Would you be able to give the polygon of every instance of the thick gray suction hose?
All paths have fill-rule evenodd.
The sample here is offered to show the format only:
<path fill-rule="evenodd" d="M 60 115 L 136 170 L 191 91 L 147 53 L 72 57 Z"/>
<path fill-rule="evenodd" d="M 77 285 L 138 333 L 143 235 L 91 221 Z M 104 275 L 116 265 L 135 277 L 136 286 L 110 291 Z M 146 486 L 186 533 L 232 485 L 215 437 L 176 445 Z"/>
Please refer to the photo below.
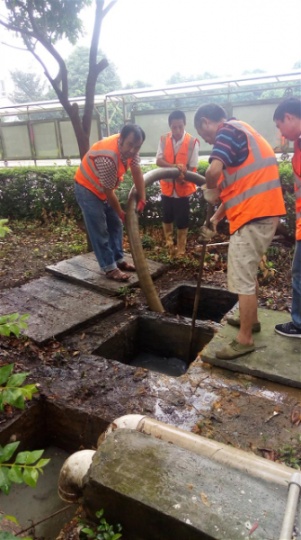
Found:
<path fill-rule="evenodd" d="M 126 211 L 126 222 L 127 230 L 131 251 L 138 276 L 140 286 L 144 293 L 149 307 L 151 311 L 160 312 L 165 312 L 161 302 L 151 277 L 147 263 L 144 254 L 139 232 L 139 228 L 138 217 L 136 211 L 136 200 L 137 192 L 134 185 L 129 194 Z M 167 179 L 176 179 L 179 175 L 178 169 L 174 168 L 160 168 L 149 171 L 144 175 L 145 185 L 146 188 L 162 178 Z M 186 180 L 194 183 L 198 186 L 202 186 L 205 182 L 205 178 L 197 173 L 188 172 L 184 175 Z"/>

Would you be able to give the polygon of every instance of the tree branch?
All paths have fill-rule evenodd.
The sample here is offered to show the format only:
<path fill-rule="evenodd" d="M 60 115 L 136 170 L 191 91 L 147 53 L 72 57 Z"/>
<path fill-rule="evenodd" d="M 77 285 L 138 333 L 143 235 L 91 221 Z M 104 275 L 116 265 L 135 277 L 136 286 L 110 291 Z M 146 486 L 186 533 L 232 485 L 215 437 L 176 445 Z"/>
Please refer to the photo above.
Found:
<path fill-rule="evenodd" d="M 6 23 L 2 20 L 0 20 L 0 25 L 4 26 L 7 29 L 20 34 L 23 36 L 23 35 L 27 35 L 27 36 L 32 38 L 35 37 L 33 33 L 25 29 L 22 29 L 22 30 L 18 27 L 17 27 L 12 24 Z"/>
<path fill-rule="evenodd" d="M 56 61 L 58 63 L 59 69 L 58 73 L 55 79 L 51 77 L 49 72 L 44 66 L 45 74 L 59 98 L 62 104 L 63 104 L 62 100 L 70 106 L 68 91 L 68 81 L 67 70 L 65 62 L 61 56 L 49 40 L 47 40 L 43 34 L 39 30 L 36 24 L 34 15 L 33 11 L 33 7 L 32 0 L 28 0 L 28 14 L 32 27 L 35 37 Z M 41 59 L 36 55 L 34 50 L 31 47 L 31 52 L 38 60 L 42 64 Z M 59 82 L 61 82 L 62 88 L 59 87 Z"/>
<path fill-rule="evenodd" d="M 89 70 L 87 78 L 85 96 L 86 97 L 83 117 L 82 121 L 83 127 L 85 133 L 90 133 L 95 99 L 95 90 L 98 76 L 109 64 L 106 58 L 104 58 L 97 62 L 97 56 L 102 22 L 105 16 L 113 6 L 117 0 L 112 0 L 108 6 L 104 9 L 104 0 L 96 0 L 96 6 L 93 31 L 91 41 L 89 60 Z"/>

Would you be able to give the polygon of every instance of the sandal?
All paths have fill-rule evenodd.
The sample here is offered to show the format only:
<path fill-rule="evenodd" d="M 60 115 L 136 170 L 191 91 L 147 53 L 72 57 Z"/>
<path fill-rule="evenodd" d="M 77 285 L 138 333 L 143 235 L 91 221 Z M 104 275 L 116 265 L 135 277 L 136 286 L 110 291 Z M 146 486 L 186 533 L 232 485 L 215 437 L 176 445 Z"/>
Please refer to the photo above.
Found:
<path fill-rule="evenodd" d="M 115 281 L 120 282 L 124 282 L 128 280 L 130 276 L 127 274 L 123 272 L 121 272 L 119 268 L 116 268 L 112 270 L 107 272 L 106 273 L 106 278 Z"/>
<path fill-rule="evenodd" d="M 135 266 L 131 264 L 126 262 L 127 261 L 123 261 L 119 263 L 117 263 L 118 268 L 121 270 L 131 272 L 135 272 L 136 270 Z"/>

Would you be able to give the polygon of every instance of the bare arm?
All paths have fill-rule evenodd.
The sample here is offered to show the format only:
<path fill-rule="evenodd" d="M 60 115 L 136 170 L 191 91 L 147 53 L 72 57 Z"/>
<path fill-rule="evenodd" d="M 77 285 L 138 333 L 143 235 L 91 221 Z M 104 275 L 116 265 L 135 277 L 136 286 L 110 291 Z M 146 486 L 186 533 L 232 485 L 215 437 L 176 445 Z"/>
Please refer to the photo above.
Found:
<path fill-rule="evenodd" d="M 142 200 L 143 201 L 145 202 L 146 198 L 145 191 L 145 185 L 143 175 L 140 166 L 135 165 L 131 165 L 130 169 L 133 177 L 134 184 L 136 188 L 138 195 L 138 201 Z"/>
<path fill-rule="evenodd" d="M 115 190 L 106 188 L 104 186 L 104 192 L 107 198 L 109 204 L 115 211 L 118 215 L 121 220 L 124 221 L 125 212 L 123 211 L 121 207 L 118 199 L 115 193 Z"/>
<path fill-rule="evenodd" d="M 210 220 L 213 224 L 216 224 L 226 215 L 225 208 L 224 204 L 222 202 Z"/>
<path fill-rule="evenodd" d="M 223 164 L 220 160 L 214 159 L 213 159 L 206 171 L 205 175 L 207 188 L 212 189 L 217 187 L 217 183 L 220 176 L 223 170 Z"/>

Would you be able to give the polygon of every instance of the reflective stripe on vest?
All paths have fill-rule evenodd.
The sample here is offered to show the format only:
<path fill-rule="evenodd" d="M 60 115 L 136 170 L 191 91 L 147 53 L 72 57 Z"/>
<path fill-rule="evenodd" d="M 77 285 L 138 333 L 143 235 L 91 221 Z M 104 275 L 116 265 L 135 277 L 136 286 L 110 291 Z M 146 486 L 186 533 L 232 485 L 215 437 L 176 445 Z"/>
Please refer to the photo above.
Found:
<path fill-rule="evenodd" d="M 101 155 L 101 157 L 107 157 L 111 158 L 114 162 L 117 170 L 118 166 L 118 159 L 116 153 L 110 150 L 102 149 L 100 155 L 100 151 L 89 151 L 86 159 L 88 164 L 90 168 L 97 177 L 98 173 L 93 161 L 90 156 L 94 156 L 96 157 Z M 92 184 L 99 193 L 103 194 L 104 192 L 102 185 L 95 181 L 93 177 L 88 174 L 88 173 L 81 162 L 79 167 L 82 174 L 86 179 L 86 180 Z M 117 178 L 116 188 L 119 183 Z"/>
<path fill-rule="evenodd" d="M 221 198 L 226 210 L 226 215 L 229 221 L 231 234 L 248 222 L 254 219 L 264 217 L 285 215 L 285 209 L 278 169 L 277 161 L 273 150 L 264 138 L 259 134 L 250 126 L 243 122 L 232 120 L 226 123 L 245 133 L 247 137 L 249 154 L 244 163 L 237 166 L 230 166 L 225 169 L 218 183 L 221 193 Z M 271 197 L 263 195 L 271 191 Z"/>
<path fill-rule="evenodd" d="M 242 164 L 238 170 L 231 174 L 228 173 L 227 170 L 223 171 L 225 180 L 220 184 L 222 189 L 230 185 L 253 172 L 258 171 L 265 167 L 272 165 L 277 165 L 277 161 L 275 155 L 263 158 L 259 146 L 252 133 L 248 130 L 246 125 L 235 121 L 230 120 L 228 123 L 241 130 L 247 135 L 249 144 L 249 149 L 252 153 L 254 157 L 254 162 L 250 164 L 246 165 Z M 281 185 L 278 177 L 279 186 Z"/>
<path fill-rule="evenodd" d="M 121 135 L 117 135 L 113 135 L 95 143 L 85 155 L 82 160 L 82 161 L 75 174 L 75 180 L 82 185 L 94 193 L 98 197 L 103 200 L 107 199 L 97 168 L 96 169 L 94 158 L 101 157 L 106 157 L 112 160 L 116 168 L 116 181 L 113 189 L 116 189 L 123 178 L 123 174 L 126 172 L 127 168 L 130 164 L 130 159 L 125 166 L 121 160 L 118 145 L 118 141 Z"/>
<path fill-rule="evenodd" d="M 189 163 L 197 140 L 187 133 L 186 133 L 179 149 L 176 155 L 174 153 L 171 132 L 170 133 L 161 137 L 162 149 L 164 159 L 172 164 L 177 163 L 182 163 L 186 165 Z M 188 196 L 192 194 L 196 189 L 195 183 L 186 182 L 182 185 L 178 184 L 175 179 L 169 178 L 163 178 L 160 182 L 162 193 L 167 196 L 172 196 L 174 188 L 179 197 Z M 194 173 L 197 168 L 193 168 Z"/>
<path fill-rule="evenodd" d="M 173 156 L 176 160 L 181 153 L 181 149 L 184 143 L 188 141 L 187 156 L 185 151 L 185 157 L 186 165 L 190 161 L 194 148 L 196 140 L 196 139 L 191 136 L 187 133 L 186 133 L 181 145 L 176 156 L 174 156 L 174 152 L 173 152 Z M 166 157 L 166 144 L 167 138 L 171 141 L 172 149 L 173 150 L 173 147 L 170 134 L 161 137 L 162 145 L 162 149 L 164 157 Z M 173 162 L 176 163 L 176 161 Z"/>
<path fill-rule="evenodd" d="M 246 200 L 254 196 L 255 195 L 263 193 L 274 189 L 279 187 L 279 179 L 275 179 L 277 180 L 270 181 L 266 183 L 261 184 L 254 187 L 246 190 L 242 193 L 232 198 L 228 202 L 224 203 L 225 205 L 225 209 L 229 209 Z"/>
<path fill-rule="evenodd" d="M 294 174 L 295 182 L 294 186 L 296 201 L 295 203 L 296 207 L 296 240 L 301 240 L 301 150 L 299 146 L 299 138 L 294 145 L 294 155 L 292 159 L 292 163 Z"/>

